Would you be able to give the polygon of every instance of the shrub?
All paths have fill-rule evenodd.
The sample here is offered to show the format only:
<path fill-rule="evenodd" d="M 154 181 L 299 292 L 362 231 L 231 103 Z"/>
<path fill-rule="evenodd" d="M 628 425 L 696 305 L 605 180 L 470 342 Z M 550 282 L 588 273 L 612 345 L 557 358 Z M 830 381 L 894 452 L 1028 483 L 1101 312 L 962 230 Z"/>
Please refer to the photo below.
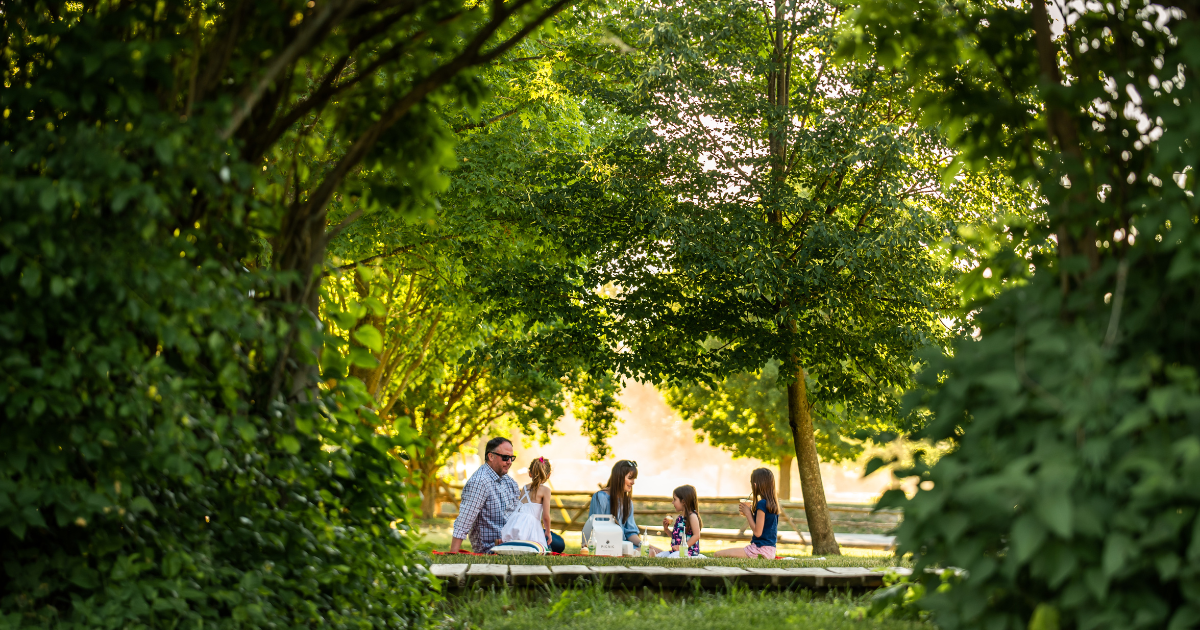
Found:
<path fill-rule="evenodd" d="M 7 627 L 289 627 L 299 625 L 412 627 L 423 624 L 433 589 L 404 534 L 406 477 L 388 451 L 405 446 L 413 436 L 404 425 L 382 438 L 361 421 L 366 399 L 352 380 L 307 393 L 303 403 L 285 405 L 277 383 L 281 362 L 303 360 L 322 340 L 316 328 L 271 299 L 277 277 L 251 264 L 258 252 L 264 209 L 252 196 L 253 167 L 237 162 L 217 138 L 217 116 L 196 115 L 186 121 L 162 109 L 156 89 L 166 84 L 180 54 L 171 44 L 113 34 L 148 26 L 90 16 L 51 16 L 44 7 L 6 10 L 3 18 L 9 43 L 0 158 L 0 399 L 4 417 L 0 438 L 0 623 Z"/>
<path fill-rule="evenodd" d="M 880 506 L 904 506 L 905 519 L 898 532 L 899 552 L 915 554 L 915 571 L 927 590 L 920 603 L 945 628 L 1188 628 L 1200 625 L 1200 241 L 1196 167 L 1198 25 L 1194 7 L 1125 3 L 1066 7 L 1062 33 L 1055 33 L 1043 1 L 1026 4 L 866 2 L 856 19 L 860 36 L 890 39 L 887 63 L 911 62 L 910 70 L 936 86 L 925 95 L 927 113 L 960 130 L 957 141 L 968 165 L 1001 157 L 1011 164 L 1013 178 L 1037 180 L 1044 196 L 1048 225 L 1008 224 L 996 232 L 996 255 L 968 275 L 967 295 L 986 296 L 965 304 L 980 339 L 963 339 L 921 373 L 922 403 L 933 415 L 922 436 L 954 447 L 932 467 L 919 460 L 907 474 L 919 477 L 924 488 L 908 501 L 897 491 L 884 496 Z M 940 591 L 925 567 L 965 568 L 962 581 Z"/>

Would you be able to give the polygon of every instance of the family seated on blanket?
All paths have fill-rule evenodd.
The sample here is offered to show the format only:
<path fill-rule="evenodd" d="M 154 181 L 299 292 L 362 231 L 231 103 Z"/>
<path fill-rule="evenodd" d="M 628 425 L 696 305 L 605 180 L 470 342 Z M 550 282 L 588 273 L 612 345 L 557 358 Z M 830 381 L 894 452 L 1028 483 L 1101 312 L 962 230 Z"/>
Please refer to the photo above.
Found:
<path fill-rule="evenodd" d="M 508 473 L 515 458 L 511 441 L 501 436 L 487 442 L 483 464 L 464 484 L 458 515 L 455 520 L 450 554 L 460 552 L 463 539 L 469 539 L 474 552 L 487 553 L 497 545 L 512 541 L 529 541 L 548 551 L 560 553 L 566 548 L 563 538 L 549 530 L 551 491 L 547 484 L 551 471 L 550 462 L 541 456 L 531 462 L 529 468 L 531 483 L 521 489 Z M 750 545 L 717 551 L 717 557 L 775 558 L 779 507 L 776 495 L 774 475 L 768 468 L 758 468 L 751 475 L 751 503 L 739 502 L 739 509 L 753 535 Z M 634 517 L 632 490 L 637 478 L 637 463 L 631 460 L 621 460 L 614 464 L 608 483 L 592 496 L 588 518 L 583 529 L 583 541 L 589 539 L 594 514 L 610 515 L 622 529 L 624 539 L 639 551 L 643 544 Z M 647 550 L 652 557 L 700 557 L 700 541 L 703 524 L 699 514 L 696 490 L 689 484 L 673 490 L 673 505 L 678 514 L 677 518 L 664 517 L 662 524 L 663 535 L 671 539 L 671 549 L 661 550 L 649 545 Z"/>

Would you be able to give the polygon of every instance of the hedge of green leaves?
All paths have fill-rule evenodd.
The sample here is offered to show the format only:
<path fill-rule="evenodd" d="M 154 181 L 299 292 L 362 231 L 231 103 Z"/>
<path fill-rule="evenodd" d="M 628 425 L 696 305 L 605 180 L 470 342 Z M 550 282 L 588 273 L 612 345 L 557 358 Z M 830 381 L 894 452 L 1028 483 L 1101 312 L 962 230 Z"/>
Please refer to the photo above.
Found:
<path fill-rule="evenodd" d="M 398 426 L 395 438 L 382 438 L 359 419 L 363 393 L 345 384 L 286 407 L 273 385 L 282 350 L 300 358 L 321 339 L 313 325 L 274 304 L 272 273 L 243 265 L 255 256 L 265 220 L 253 196 L 255 170 L 230 158 L 216 131 L 220 116 L 196 114 L 185 121 L 160 107 L 178 53 L 170 39 L 149 40 L 129 35 L 150 24 L 88 18 L 65 20 L 37 8 L 5 5 L 7 84 L 0 94 L 0 393 L 0 626 L 7 627 L 410 627 L 423 624 L 434 589 L 405 538 L 404 472 L 387 452 L 411 442 L 412 432 Z"/>
<path fill-rule="evenodd" d="M 931 73 L 944 90 L 927 96 L 927 115 L 942 117 L 971 161 L 1001 156 L 1015 165 L 1013 177 L 1038 179 L 1047 201 L 1050 226 L 1009 225 L 1000 233 L 1007 246 L 969 276 L 973 294 L 997 296 L 971 303 L 980 339 L 959 341 L 950 357 L 934 358 L 921 378 L 933 419 L 921 436 L 951 442 L 955 449 L 931 466 L 920 460 L 907 474 L 918 476 L 925 488 L 908 501 L 898 491 L 885 496 L 880 506 L 903 506 L 906 518 L 899 529 L 899 552 L 913 553 L 924 594 L 917 603 L 944 628 L 1190 628 L 1200 625 L 1200 245 L 1195 167 L 1200 162 L 1197 69 L 1200 65 L 1200 16 L 1178 9 L 1124 1 L 1066 8 L 1066 32 L 1052 39 L 1049 60 L 1035 43 L 1036 11 L 1001 3 L 871 3 L 856 17 L 860 36 L 890 40 L 914 73 Z M 966 572 L 946 581 L 922 570 L 935 566 L 964 568 Z M 1015 256 L 1026 240 L 1048 246 L 1047 255 Z M 1047 80 L 1048 65 L 1063 73 L 1062 81 Z"/>

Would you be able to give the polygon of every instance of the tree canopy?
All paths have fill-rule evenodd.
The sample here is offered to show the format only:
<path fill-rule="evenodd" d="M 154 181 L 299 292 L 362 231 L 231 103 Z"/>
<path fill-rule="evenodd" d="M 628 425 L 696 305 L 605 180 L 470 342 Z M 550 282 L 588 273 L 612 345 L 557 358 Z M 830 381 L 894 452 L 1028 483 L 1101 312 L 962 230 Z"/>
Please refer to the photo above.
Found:
<path fill-rule="evenodd" d="M 445 184 L 437 173 L 451 141 L 438 112 L 477 105 L 484 88 L 467 70 L 502 56 L 567 4 L 532 1 L 486 4 L 455 2 L 200 2 L 33 2 L 5 4 L 0 169 L 0 378 L 5 430 L 0 435 L 0 545 L 6 551 L 0 598 L 6 625 L 53 627 L 419 626 L 426 622 L 436 586 L 411 551 L 408 474 L 392 454 L 417 445 L 419 436 L 403 418 L 381 421 L 359 380 L 321 381 L 318 351 L 330 338 L 315 317 L 328 240 L 370 213 L 399 218 Z"/>
<path fill-rule="evenodd" d="M 837 551 L 826 516 L 808 397 L 825 409 L 838 405 L 847 412 L 824 420 L 850 419 L 847 433 L 883 422 L 900 427 L 899 396 L 912 380 L 915 350 L 948 342 L 950 332 L 938 319 L 960 308 L 953 288 L 957 273 L 942 248 L 960 227 L 983 226 L 1004 215 L 1028 213 L 1035 193 L 992 170 L 943 179 L 942 170 L 955 158 L 933 125 L 917 123 L 913 88 L 900 73 L 879 70 L 876 62 L 833 64 L 838 11 L 833 5 L 775 3 L 769 12 L 754 3 L 722 0 L 708 3 L 619 5 L 602 23 L 629 49 L 605 53 L 580 44 L 569 85 L 577 93 L 637 122 L 623 137 L 585 156 L 554 154 L 533 174 L 526 221 L 582 262 L 574 273 L 547 275 L 540 261 L 529 260 L 515 270 L 532 292 L 514 291 L 507 276 L 489 295 L 510 310 L 569 318 L 573 328 L 546 330 L 525 352 L 542 353 L 587 331 L 598 354 L 593 360 L 641 380 L 687 384 L 760 369 L 768 360 L 779 360 L 788 392 L 788 423 L 800 468 L 806 507 L 820 553 Z M 809 374 L 821 387 L 809 393 L 803 385 Z"/>

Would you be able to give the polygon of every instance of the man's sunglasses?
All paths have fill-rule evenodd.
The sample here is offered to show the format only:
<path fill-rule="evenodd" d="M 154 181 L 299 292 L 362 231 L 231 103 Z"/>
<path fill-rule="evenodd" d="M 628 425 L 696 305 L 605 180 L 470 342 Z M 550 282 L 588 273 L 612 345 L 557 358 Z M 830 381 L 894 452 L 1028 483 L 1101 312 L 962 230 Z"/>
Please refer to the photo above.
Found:
<path fill-rule="evenodd" d="M 516 455 L 506 455 L 500 454 L 493 451 L 486 453 L 490 455 L 493 454 L 500 458 L 503 462 L 510 462 L 516 460 Z"/>

